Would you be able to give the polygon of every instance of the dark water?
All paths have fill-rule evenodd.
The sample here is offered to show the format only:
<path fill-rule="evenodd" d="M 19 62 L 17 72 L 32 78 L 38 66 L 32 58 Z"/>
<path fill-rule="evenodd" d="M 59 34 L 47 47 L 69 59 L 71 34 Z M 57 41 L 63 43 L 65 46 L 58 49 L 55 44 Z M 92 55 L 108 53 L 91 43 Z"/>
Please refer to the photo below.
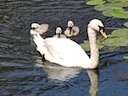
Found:
<path fill-rule="evenodd" d="M 124 47 L 116 49 L 112 51 L 102 50 L 100 52 L 100 61 L 99 66 L 100 66 L 99 70 L 86 70 L 78 68 L 67 68 L 52 64 L 46 61 L 44 66 L 40 56 L 36 51 L 30 39 L 29 31 L 30 29 L 30 25 L 32 22 L 45 23 L 49 23 L 50 27 L 48 34 L 45 35 L 52 36 L 56 27 L 60 26 L 64 29 L 68 20 L 73 20 L 77 26 L 79 26 L 81 30 L 81 34 L 75 38 L 76 42 L 81 42 L 85 39 L 88 39 L 85 32 L 87 24 L 91 19 L 96 18 L 101 19 L 104 23 L 106 27 L 111 28 L 119 28 L 123 27 L 122 24 L 127 21 L 124 19 L 120 19 L 104 17 L 101 13 L 93 10 L 93 6 L 88 6 L 84 4 L 87 0 L 44 0 L 1 0 L 0 5 L 0 96 L 90 96 L 94 96 L 97 92 L 97 96 L 127 96 L 128 92 L 128 60 L 123 59 L 123 56 L 128 56 L 128 47 Z M 107 29 L 107 34 L 111 33 L 112 29 Z"/>

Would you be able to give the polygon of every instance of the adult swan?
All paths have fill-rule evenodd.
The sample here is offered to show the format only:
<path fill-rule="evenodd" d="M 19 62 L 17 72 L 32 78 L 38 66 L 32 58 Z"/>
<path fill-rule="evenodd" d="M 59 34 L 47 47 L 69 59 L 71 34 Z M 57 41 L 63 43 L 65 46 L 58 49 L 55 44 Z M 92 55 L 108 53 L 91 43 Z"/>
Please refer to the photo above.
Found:
<path fill-rule="evenodd" d="M 90 45 L 91 52 L 91 56 L 89 59 L 89 57 L 86 53 L 81 47 L 80 45 L 73 41 L 69 39 L 65 38 L 48 38 L 44 39 L 39 35 L 38 31 L 35 31 L 36 27 L 33 23 L 31 26 L 32 28 L 30 32 L 30 33 L 32 36 L 34 41 L 37 46 L 37 51 L 39 51 L 44 58 L 48 61 L 64 66 L 69 67 L 80 67 L 88 69 L 93 69 L 97 67 L 98 67 L 99 55 L 98 46 L 97 48 L 96 39 L 96 31 L 100 32 L 106 39 L 108 37 L 104 31 L 104 27 L 103 23 L 99 20 L 97 19 L 93 19 L 93 21 L 92 19 L 88 25 L 88 33 Z"/>

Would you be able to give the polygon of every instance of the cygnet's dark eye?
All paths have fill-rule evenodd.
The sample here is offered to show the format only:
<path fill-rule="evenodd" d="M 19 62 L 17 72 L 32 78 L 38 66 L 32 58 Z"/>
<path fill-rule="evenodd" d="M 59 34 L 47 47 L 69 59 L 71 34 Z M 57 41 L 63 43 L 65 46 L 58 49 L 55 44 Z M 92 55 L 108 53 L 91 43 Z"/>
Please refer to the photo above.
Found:
<path fill-rule="evenodd" d="M 30 29 L 34 30 L 37 28 L 33 27 Z"/>

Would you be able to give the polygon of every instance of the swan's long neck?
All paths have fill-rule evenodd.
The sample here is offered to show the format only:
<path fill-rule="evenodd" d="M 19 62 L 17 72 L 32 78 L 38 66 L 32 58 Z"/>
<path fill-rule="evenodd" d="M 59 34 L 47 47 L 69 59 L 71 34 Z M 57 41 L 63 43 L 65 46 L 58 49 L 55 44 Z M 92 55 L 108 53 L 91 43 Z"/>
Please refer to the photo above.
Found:
<path fill-rule="evenodd" d="M 96 34 L 95 30 L 94 30 L 88 26 L 88 35 L 90 43 L 90 49 L 91 53 L 90 56 L 91 54 L 90 58 L 90 62 L 91 66 L 95 68 L 96 67 L 98 66 L 99 58 L 99 52 L 96 41 Z"/>

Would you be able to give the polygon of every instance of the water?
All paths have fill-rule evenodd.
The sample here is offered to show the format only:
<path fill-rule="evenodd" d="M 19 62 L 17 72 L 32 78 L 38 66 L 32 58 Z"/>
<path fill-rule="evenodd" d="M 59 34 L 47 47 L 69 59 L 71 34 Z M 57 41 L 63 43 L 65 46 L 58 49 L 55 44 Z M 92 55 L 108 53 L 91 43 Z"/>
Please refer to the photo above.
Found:
<path fill-rule="evenodd" d="M 90 96 L 88 95 L 95 96 L 96 92 L 98 96 L 127 96 L 128 92 L 128 72 L 127 68 L 128 60 L 123 59 L 123 56 L 128 56 L 128 47 L 124 47 L 116 49 L 112 51 L 102 50 L 100 52 L 100 62 L 99 64 L 100 68 L 96 70 L 86 70 L 78 68 L 67 68 L 56 65 L 51 64 L 50 62 L 45 62 L 44 66 L 40 56 L 36 51 L 34 44 L 31 43 L 29 32 L 30 28 L 30 24 L 33 22 L 44 23 L 48 23 L 50 26 L 49 32 L 45 36 L 52 36 L 56 27 L 61 26 L 64 30 L 68 20 L 73 20 L 77 26 L 79 26 L 81 30 L 81 34 L 75 38 L 75 41 L 80 43 L 85 39 L 87 39 L 87 34 L 85 33 L 86 27 L 88 23 L 91 19 L 96 18 L 101 19 L 104 23 L 106 27 L 110 28 L 106 30 L 108 34 L 113 30 L 111 28 L 119 28 L 123 27 L 122 24 L 127 21 L 124 19 L 120 19 L 104 17 L 100 12 L 94 11 L 92 6 L 88 6 L 84 4 L 86 0 L 43 0 L 26 0 L 28 1 L 20 0 L 1 0 L 0 7 L 0 96 Z"/>

